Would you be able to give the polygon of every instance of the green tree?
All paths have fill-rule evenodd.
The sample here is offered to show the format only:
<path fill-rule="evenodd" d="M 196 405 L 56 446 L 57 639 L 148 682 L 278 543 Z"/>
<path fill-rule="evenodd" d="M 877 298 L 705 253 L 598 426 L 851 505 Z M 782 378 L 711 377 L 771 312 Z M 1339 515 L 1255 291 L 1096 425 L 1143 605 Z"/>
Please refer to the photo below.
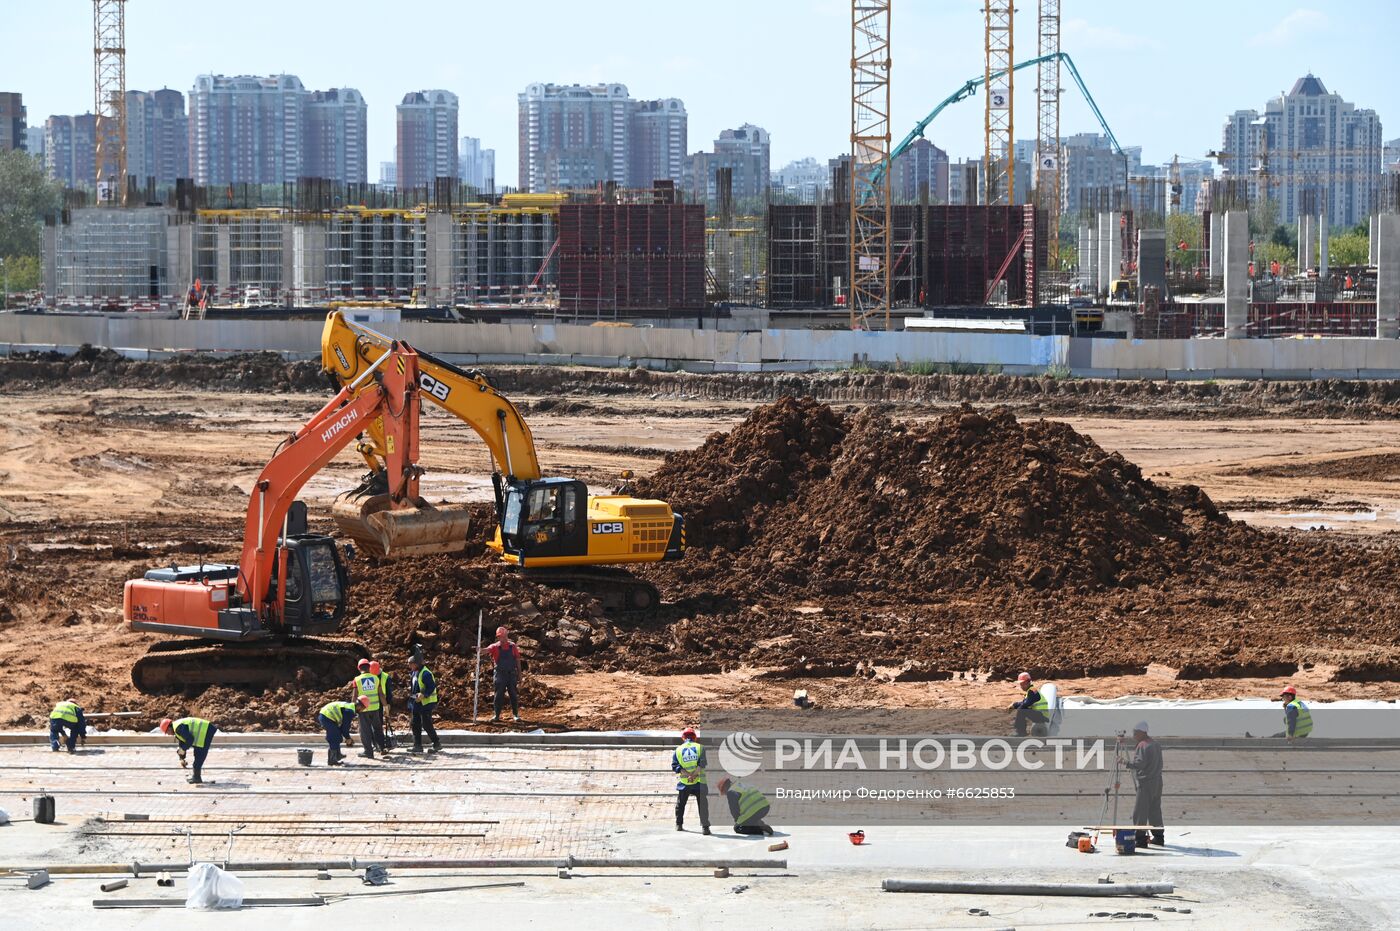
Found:
<path fill-rule="evenodd" d="M 4 272 L 0 277 L 0 281 L 7 285 L 9 294 L 38 290 L 42 283 L 42 264 L 38 256 L 24 255 L 4 259 Z"/>
<path fill-rule="evenodd" d="M 1366 265 L 1369 260 L 1369 231 L 1362 233 L 1357 230 L 1351 230 L 1344 233 L 1333 233 L 1329 238 L 1329 266 L 1343 266 Z"/>
<path fill-rule="evenodd" d="M 1200 217 L 1181 213 L 1176 213 L 1168 216 L 1166 222 L 1168 246 L 1168 252 L 1177 250 L 1180 243 L 1184 241 L 1190 250 L 1200 250 L 1202 243 L 1202 223 Z"/>
<path fill-rule="evenodd" d="M 1248 211 L 1251 236 L 1257 239 L 1263 238 L 1266 234 L 1271 234 L 1279 224 L 1280 209 L 1276 200 L 1267 199 L 1250 204 Z"/>
<path fill-rule="evenodd" d="M 38 257 L 41 249 L 41 230 L 44 216 L 58 212 L 61 202 L 60 188 L 46 178 L 38 160 L 22 150 L 0 153 L 0 256 L 9 257 L 29 256 Z"/>
<path fill-rule="evenodd" d="M 1261 259 L 1257 266 L 1260 273 L 1267 272 L 1273 261 L 1279 262 L 1283 275 L 1292 275 L 1296 261 L 1296 249 L 1297 248 L 1271 241 L 1263 244 Z"/>

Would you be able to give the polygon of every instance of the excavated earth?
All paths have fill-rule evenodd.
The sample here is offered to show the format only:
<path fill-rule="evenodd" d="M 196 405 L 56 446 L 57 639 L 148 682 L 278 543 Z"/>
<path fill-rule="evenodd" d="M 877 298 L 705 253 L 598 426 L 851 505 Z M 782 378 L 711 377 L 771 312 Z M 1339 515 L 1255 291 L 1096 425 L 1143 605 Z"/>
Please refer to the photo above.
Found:
<path fill-rule="evenodd" d="M 592 597 L 539 585 L 498 565 L 483 543 L 492 518 L 484 506 L 474 516 L 475 536 L 465 553 L 396 563 L 356 560 L 345 637 L 362 643 L 398 672 L 415 643 L 458 697 L 470 693 L 479 622 L 488 641 L 498 623 L 510 626 L 527 657 L 522 699 L 541 724 L 571 699 L 570 678 L 746 673 L 853 695 L 877 683 L 1011 679 L 1023 667 L 1049 678 L 1133 675 L 1163 669 L 1177 680 L 1286 676 L 1325 669 L 1324 682 L 1400 681 L 1400 551 L 1388 534 L 1370 538 L 1260 530 L 1229 519 L 1194 485 L 1156 485 L 1134 463 L 1062 423 L 1038 418 L 1054 410 L 1193 418 L 1252 416 L 1285 410 L 1292 417 L 1400 418 L 1400 387 L 1394 383 L 1170 384 L 881 373 L 705 376 L 524 367 L 493 370 L 494 379 L 536 413 L 599 413 L 612 397 L 687 401 L 693 410 L 772 400 L 694 448 L 670 452 L 637 491 L 665 499 L 687 517 L 687 558 L 641 570 L 666 596 L 655 616 L 609 618 Z M 33 650 L 23 661 L 45 670 L 34 692 L 46 702 L 81 691 L 90 710 L 139 710 L 145 727 L 174 708 L 197 708 L 229 727 L 307 729 L 319 706 L 345 689 L 286 668 L 283 682 L 257 695 L 222 687 L 182 696 L 138 696 L 126 676 L 148 639 L 118 631 L 112 592 L 152 564 L 235 557 L 240 523 L 213 518 L 196 527 L 155 510 L 143 521 L 5 523 L 0 510 L 0 635 Z M 86 350 L 73 357 L 37 356 L 0 363 L 0 392 L 125 389 L 326 392 L 316 366 L 265 354 L 140 364 L 106 351 Z M 239 491 L 217 473 L 185 476 L 182 494 L 238 505 Z M 1389 476 L 1394 454 L 1338 460 L 1339 475 Z M 568 726 L 645 726 L 650 712 L 569 719 Z M 0 725 L 41 726 L 41 718 L 12 704 L 0 708 Z M 448 725 L 469 719 L 466 702 L 443 708 Z M 47 643 L 44 624 L 63 627 L 62 648 Z M 659 449 L 625 445 L 612 452 L 656 456 Z"/>

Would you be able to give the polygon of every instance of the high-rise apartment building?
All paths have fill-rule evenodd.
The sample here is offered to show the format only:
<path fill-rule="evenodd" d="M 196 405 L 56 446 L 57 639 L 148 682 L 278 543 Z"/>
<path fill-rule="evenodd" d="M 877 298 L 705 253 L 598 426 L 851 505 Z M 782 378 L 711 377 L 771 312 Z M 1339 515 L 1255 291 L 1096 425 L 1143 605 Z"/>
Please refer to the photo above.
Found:
<path fill-rule="evenodd" d="M 27 148 L 26 123 L 26 110 L 20 93 L 0 92 L 0 152 Z"/>
<path fill-rule="evenodd" d="M 424 90 L 406 94 L 397 109 L 397 185 L 400 190 L 428 187 L 439 177 L 458 177 L 458 97 L 446 90 Z"/>
<path fill-rule="evenodd" d="M 302 175 L 303 115 L 307 92 L 297 77 L 285 74 L 264 77 L 207 75 L 197 77 L 189 99 L 189 154 L 193 179 L 199 185 L 216 186 L 240 183 L 259 184 L 279 184 Z"/>
<path fill-rule="evenodd" d="M 716 177 L 718 168 L 730 168 L 732 197 L 736 200 L 761 200 L 766 196 L 770 178 L 770 137 L 768 131 L 752 124 L 743 124 L 738 129 L 723 129 L 714 143 L 714 152 L 696 152 L 688 159 L 685 188 L 697 199 L 712 203 L 717 199 Z"/>
<path fill-rule="evenodd" d="M 609 181 L 624 187 L 648 188 L 657 180 L 669 179 L 680 185 L 685 179 L 688 119 L 683 103 L 675 98 L 641 102 L 631 98 L 625 84 L 583 85 L 531 84 L 519 96 L 519 185 L 522 190 L 543 191 L 593 187 Z"/>
<path fill-rule="evenodd" d="M 364 183 L 368 180 L 367 157 L 367 108 L 361 93 L 351 88 L 333 88 L 327 91 L 312 91 L 305 101 L 301 176 L 331 179 L 342 182 Z"/>
<path fill-rule="evenodd" d="M 46 122 L 44 144 L 46 169 L 50 178 L 69 188 L 92 188 L 95 184 L 96 162 L 95 116 L 89 113 L 76 116 L 50 116 Z"/>
<path fill-rule="evenodd" d="M 134 176 L 142 184 L 149 178 L 154 178 L 157 184 L 173 184 L 177 178 L 190 178 L 188 143 L 189 133 L 184 94 L 165 88 L 154 92 L 128 91 L 126 96 L 128 176 Z"/>
<path fill-rule="evenodd" d="M 1383 147 L 1383 170 L 1387 173 L 1400 174 L 1400 138 L 1386 142 Z"/>
<path fill-rule="evenodd" d="M 1082 133 L 1061 138 L 1060 176 L 1062 213 L 1117 209 L 1120 196 L 1127 192 L 1127 178 L 1141 175 L 1141 147 L 1125 147 L 1122 155 L 1115 151 L 1105 135 L 1091 133 Z"/>
<path fill-rule="evenodd" d="M 41 162 L 45 162 L 45 128 L 42 124 L 37 126 L 28 126 L 26 130 L 26 148 L 30 155 L 38 158 Z"/>
<path fill-rule="evenodd" d="M 802 203 L 820 203 L 824 198 L 829 182 L 827 167 L 811 157 L 792 161 L 771 174 L 770 183 L 775 193 Z"/>
<path fill-rule="evenodd" d="M 913 203 L 919 200 L 921 187 L 927 184 L 929 203 L 944 204 L 949 203 L 949 158 L 947 153 L 925 138 L 919 138 L 894 160 L 891 166 L 891 197 L 895 202 Z"/>
<path fill-rule="evenodd" d="M 1278 204 L 1280 223 L 1294 223 L 1302 207 L 1305 192 L 1313 192 L 1322 200 L 1331 225 L 1351 226 L 1364 221 L 1374 207 L 1378 192 L 1384 145 L 1380 120 L 1374 110 L 1359 109 L 1336 93 L 1329 93 L 1319 78 L 1309 74 L 1297 80 L 1289 92 L 1267 102 L 1263 114 L 1253 110 L 1238 110 L 1227 119 L 1222 135 L 1221 163 L 1227 178 L 1247 178 L 1251 201 L 1272 200 Z"/>
<path fill-rule="evenodd" d="M 462 182 L 482 192 L 495 191 L 495 149 L 483 148 L 478 137 L 463 136 L 459 141 L 458 155 L 459 161 L 459 176 Z"/>

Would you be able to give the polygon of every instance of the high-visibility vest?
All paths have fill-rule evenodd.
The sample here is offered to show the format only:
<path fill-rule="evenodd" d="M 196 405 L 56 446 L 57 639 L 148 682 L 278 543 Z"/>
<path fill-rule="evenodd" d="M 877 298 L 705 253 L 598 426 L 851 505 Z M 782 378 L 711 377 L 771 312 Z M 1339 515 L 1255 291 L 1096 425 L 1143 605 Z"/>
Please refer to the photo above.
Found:
<path fill-rule="evenodd" d="M 369 698 L 369 705 L 365 710 L 373 711 L 380 708 L 379 694 L 380 690 L 380 684 L 378 678 L 370 673 L 365 673 L 356 676 L 355 681 L 358 696 Z"/>
<path fill-rule="evenodd" d="M 1030 706 L 1028 710 L 1045 711 L 1049 711 L 1049 703 L 1042 688 L 1037 690 L 1038 700 Z"/>
<path fill-rule="evenodd" d="M 377 677 L 380 694 L 383 699 L 387 699 L 389 693 L 388 686 L 389 674 L 382 672 Z"/>
<path fill-rule="evenodd" d="M 355 709 L 351 703 L 343 701 L 333 701 L 328 703 L 320 709 L 319 714 L 337 724 L 343 723 L 345 712 L 349 711 L 353 715 Z"/>
<path fill-rule="evenodd" d="M 175 722 L 172 731 L 177 731 L 182 724 L 187 727 L 191 737 L 191 743 L 193 747 L 207 747 L 210 721 L 195 717 L 186 717 Z"/>
<path fill-rule="evenodd" d="M 679 777 L 681 782 L 687 786 L 706 783 L 705 771 L 699 768 L 699 762 L 703 747 L 699 743 L 687 740 L 675 749 L 675 758 L 681 768 Z"/>
<path fill-rule="evenodd" d="M 422 705 L 434 704 L 438 702 L 436 679 L 434 678 L 433 691 L 429 694 L 422 693 L 422 680 L 424 673 L 431 674 L 427 667 L 420 667 L 420 669 L 413 674 L 413 682 L 412 686 L 413 690 L 419 694 L 418 702 Z"/>
<path fill-rule="evenodd" d="M 50 720 L 62 720 L 70 723 L 77 724 L 79 707 L 74 703 L 70 701 L 62 701 L 56 704 L 50 716 Z"/>
<path fill-rule="evenodd" d="M 1309 709 L 1301 700 L 1295 698 L 1285 705 L 1285 709 L 1291 706 L 1296 706 L 1297 716 L 1293 734 L 1294 738 L 1301 738 L 1309 735 L 1313 726 L 1311 715 Z M 1287 725 L 1287 711 L 1285 710 L 1285 727 Z"/>
<path fill-rule="evenodd" d="M 770 802 L 763 793 L 756 789 L 745 787 L 740 790 L 738 821 L 740 825 L 746 824 L 761 811 L 770 806 Z"/>

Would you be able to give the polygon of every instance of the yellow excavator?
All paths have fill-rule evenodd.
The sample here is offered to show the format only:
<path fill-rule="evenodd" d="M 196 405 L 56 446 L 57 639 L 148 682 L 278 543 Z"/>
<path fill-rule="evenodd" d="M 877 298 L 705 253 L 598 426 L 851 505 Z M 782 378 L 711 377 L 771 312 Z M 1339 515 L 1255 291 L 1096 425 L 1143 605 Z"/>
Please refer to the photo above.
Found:
<path fill-rule="evenodd" d="M 463 369 L 419 349 L 415 351 L 420 395 L 469 425 L 489 448 L 493 463 L 493 483 L 497 525 L 490 545 L 505 561 L 542 582 L 589 592 L 613 611 L 647 612 L 661 601 L 657 588 L 620 567 L 681 558 L 685 548 L 684 520 L 667 502 L 616 494 L 591 495 L 579 479 L 543 476 L 531 431 L 513 404 L 497 391 L 483 372 Z M 381 525 L 381 516 L 390 505 L 386 464 L 393 449 L 379 419 L 369 423 L 357 448 L 371 470 L 361 487 L 338 498 L 332 510 L 338 528 L 372 554 L 391 558 L 408 553 L 396 547 L 391 531 Z M 339 390 L 365 383 L 356 380 L 395 347 L 395 340 L 333 312 L 326 318 L 322 338 L 323 367 Z"/>

